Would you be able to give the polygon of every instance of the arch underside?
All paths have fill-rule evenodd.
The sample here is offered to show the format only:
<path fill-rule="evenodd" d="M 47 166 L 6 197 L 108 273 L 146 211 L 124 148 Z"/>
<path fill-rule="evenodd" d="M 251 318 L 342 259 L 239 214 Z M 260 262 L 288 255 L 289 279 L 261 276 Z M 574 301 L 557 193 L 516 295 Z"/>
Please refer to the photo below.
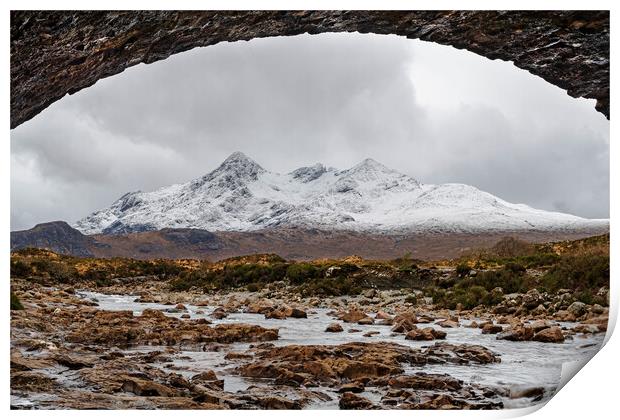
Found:
<path fill-rule="evenodd" d="M 93 84 L 98 80 L 116 74 L 133 65 L 158 61 L 180 52 L 225 41 L 249 40 L 254 38 L 332 32 L 352 32 L 399 35 L 468 50 L 491 59 L 511 60 L 519 68 L 526 70 L 567 91 L 570 96 L 595 99 L 597 110 L 609 118 L 609 11 L 280 11 L 208 11 L 190 12 L 160 11 L 115 12 L 97 11 L 13 11 L 11 17 L 11 129 L 22 124 L 68 93 L 74 93 Z"/>

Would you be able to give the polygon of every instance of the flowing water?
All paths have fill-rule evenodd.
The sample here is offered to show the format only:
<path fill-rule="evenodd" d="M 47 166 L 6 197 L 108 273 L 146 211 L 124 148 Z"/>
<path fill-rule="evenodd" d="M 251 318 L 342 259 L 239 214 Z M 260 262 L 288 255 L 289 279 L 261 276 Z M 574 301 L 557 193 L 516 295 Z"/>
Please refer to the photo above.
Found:
<path fill-rule="evenodd" d="M 475 344 L 484 346 L 500 355 L 501 363 L 473 366 L 449 364 L 429 365 L 418 367 L 404 366 L 406 373 L 422 372 L 448 374 L 464 381 L 514 391 L 535 387 L 545 387 L 545 398 L 552 396 L 559 382 L 563 363 L 590 359 L 599 349 L 603 342 L 604 334 L 570 337 L 563 343 L 516 342 L 497 340 L 494 334 L 481 334 L 480 329 L 461 326 L 457 328 L 443 328 L 435 324 L 417 324 L 422 328 L 428 326 L 447 332 L 446 341 L 453 344 Z M 261 314 L 233 313 L 221 320 L 212 319 L 208 316 L 216 307 L 197 307 L 186 303 L 187 311 L 174 312 L 174 305 L 134 302 L 137 296 L 127 295 L 112 295 L 83 291 L 78 294 L 87 299 L 95 300 L 102 310 L 131 310 L 137 316 L 146 308 L 159 309 L 170 316 L 178 317 L 187 312 L 192 319 L 207 318 L 214 324 L 245 323 L 279 329 L 279 339 L 273 343 L 278 346 L 295 344 L 306 345 L 334 345 L 352 342 L 392 342 L 417 348 L 428 346 L 429 342 L 406 341 L 403 334 L 392 334 L 391 326 L 375 325 L 342 324 L 345 329 L 343 333 L 326 333 L 325 328 L 336 320 L 326 314 L 331 310 L 324 308 L 309 309 L 307 319 L 267 319 Z M 184 349 L 173 363 L 176 372 L 190 376 L 206 369 L 213 369 L 225 382 L 225 390 L 232 392 L 245 389 L 253 383 L 249 379 L 230 374 L 230 368 L 236 364 L 224 358 L 227 352 L 209 351 L 189 351 Z M 514 408 L 531 404 L 531 400 L 523 398 L 515 399 L 506 398 L 504 402 L 506 408 Z M 228 346 L 226 351 L 242 353 L 248 350 L 249 344 L 240 343 Z M 314 404 L 309 408 L 337 408 L 337 399 Z M 368 391 L 361 395 L 378 401 L 379 395 Z M 152 351 L 156 347 L 139 347 L 134 351 Z M 369 331 L 379 332 L 371 337 L 363 337 Z M 346 332 L 348 328 L 355 328 L 360 332 L 350 333 Z M 326 389 L 320 390 L 332 396 L 336 394 Z M 572 323 L 559 323 L 564 327 L 571 327 Z"/>

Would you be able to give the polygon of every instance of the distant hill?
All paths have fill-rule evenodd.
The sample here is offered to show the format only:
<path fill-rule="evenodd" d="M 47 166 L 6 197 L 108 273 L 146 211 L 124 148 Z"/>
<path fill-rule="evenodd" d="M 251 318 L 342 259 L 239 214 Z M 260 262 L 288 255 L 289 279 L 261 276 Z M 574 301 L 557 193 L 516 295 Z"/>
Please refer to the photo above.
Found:
<path fill-rule="evenodd" d="M 83 234 L 79 231 L 73 228 L 67 223 L 63 221 L 54 221 L 52 222 L 37 224 L 34 228 L 27 230 L 11 232 L 10 238 L 11 250 L 20 249 L 30 247 L 48 249 L 58 253 L 79 256 L 94 256 L 93 249 L 97 247 L 97 242 L 92 238 Z"/>
<path fill-rule="evenodd" d="M 169 258 L 193 258 L 215 260 L 251 254 L 274 253 L 287 259 L 306 260 L 320 258 L 342 258 L 353 254 L 369 259 L 391 259 L 408 254 L 414 258 L 429 260 L 433 259 L 454 258 L 473 250 L 492 246 L 508 234 L 514 237 L 531 242 L 543 242 L 583 238 L 594 233 L 525 232 L 470 234 L 457 233 L 441 234 L 413 234 L 399 235 L 371 234 L 359 232 L 285 228 L 245 232 L 211 232 L 199 229 L 166 229 L 133 233 L 85 235 L 63 222 L 51 222 L 37 225 L 30 230 L 11 232 L 11 251 L 31 247 L 48 249 L 61 254 L 80 256 L 109 257 L 128 257 L 140 259 Z"/>

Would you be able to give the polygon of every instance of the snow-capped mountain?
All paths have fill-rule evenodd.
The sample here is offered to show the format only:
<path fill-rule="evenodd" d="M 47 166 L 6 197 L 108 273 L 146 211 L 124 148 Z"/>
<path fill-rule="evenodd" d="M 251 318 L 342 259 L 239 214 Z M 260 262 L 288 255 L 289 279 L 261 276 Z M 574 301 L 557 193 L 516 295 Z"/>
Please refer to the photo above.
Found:
<path fill-rule="evenodd" d="M 194 228 L 212 231 L 250 231 L 279 227 L 294 227 L 379 233 L 484 232 L 517 231 L 557 231 L 601 230 L 609 227 L 608 219 L 586 219 L 571 215 L 534 209 L 524 204 L 512 204 L 474 187 L 462 184 L 423 185 L 411 177 L 388 168 L 372 159 L 367 159 L 347 170 L 338 170 L 318 164 L 297 169 L 287 174 L 269 172 L 241 152 L 231 154 L 216 170 L 190 182 L 164 187 L 152 192 L 132 192 L 124 195 L 109 207 L 98 211 L 75 223 L 74 227 L 86 234 L 109 233 L 113 234 L 172 228 Z"/>

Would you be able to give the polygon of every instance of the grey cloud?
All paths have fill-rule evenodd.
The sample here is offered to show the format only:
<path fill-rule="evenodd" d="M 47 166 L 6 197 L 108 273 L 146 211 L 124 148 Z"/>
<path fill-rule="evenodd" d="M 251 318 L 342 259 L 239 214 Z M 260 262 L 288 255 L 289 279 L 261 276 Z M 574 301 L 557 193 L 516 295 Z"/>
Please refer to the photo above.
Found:
<path fill-rule="evenodd" d="M 110 203 L 125 192 L 187 181 L 211 170 L 233 151 L 241 150 L 269 169 L 282 172 L 317 162 L 343 169 L 369 156 L 428 183 L 466 182 L 511 201 L 551 210 L 561 210 L 587 217 L 609 217 L 609 124 L 588 101 L 571 99 L 565 92 L 507 63 L 493 62 L 470 53 L 398 37 L 351 34 L 326 35 L 263 39 L 196 49 L 150 65 L 139 65 L 57 102 L 40 115 L 12 131 L 11 218 L 12 229 L 30 228 L 35 223 L 55 219 L 75 220 Z"/>

